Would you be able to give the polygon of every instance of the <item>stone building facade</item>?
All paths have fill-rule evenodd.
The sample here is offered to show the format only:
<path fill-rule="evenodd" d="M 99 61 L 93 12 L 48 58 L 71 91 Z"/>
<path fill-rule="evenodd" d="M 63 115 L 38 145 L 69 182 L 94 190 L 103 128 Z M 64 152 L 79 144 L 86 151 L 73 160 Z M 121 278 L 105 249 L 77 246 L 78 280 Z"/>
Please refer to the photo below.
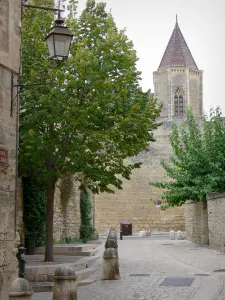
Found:
<path fill-rule="evenodd" d="M 120 227 L 120 221 L 125 220 L 131 221 L 133 225 L 133 232 L 149 228 L 159 231 L 167 231 L 173 229 L 184 229 L 184 208 L 171 208 L 165 211 L 161 211 L 155 204 L 156 200 L 161 200 L 162 191 L 149 185 L 148 180 L 157 181 L 166 179 L 166 175 L 164 170 L 160 164 L 161 159 L 167 160 L 171 153 L 171 147 L 169 143 L 169 134 L 172 130 L 172 121 L 181 122 L 185 121 L 185 109 L 187 105 L 191 106 L 195 116 L 201 116 L 203 111 L 202 104 L 202 71 L 198 69 L 176 19 L 176 24 L 159 66 L 158 70 L 153 73 L 154 91 L 154 95 L 163 106 L 160 121 L 164 124 L 155 131 L 155 137 L 157 141 L 149 146 L 149 152 L 143 152 L 130 160 L 135 161 L 142 161 L 142 168 L 134 170 L 131 181 L 124 180 L 123 190 L 115 191 L 115 194 L 108 194 L 104 193 L 95 197 L 95 223 L 96 229 L 99 233 L 103 233 L 111 227 Z"/>
<path fill-rule="evenodd" d="M 16 195 L 17 175 L 16 166 L 17 154 L 18 108 L 16 93 L 16 89 L 11 89 L 12 75 L 19 73 L 20 63 L 20 22 L 21 0 L 2 0 L 0 3 L 0 299 L 8 299 L 8 289 L 15 277 L 17 277 L 17 261 L 16 256 L 18 240 L 18 236 L 16 232 Z M 16 81 L 17 74 L 13 77 Z M 15 99 L 13 104 L 11 99 Z"/>

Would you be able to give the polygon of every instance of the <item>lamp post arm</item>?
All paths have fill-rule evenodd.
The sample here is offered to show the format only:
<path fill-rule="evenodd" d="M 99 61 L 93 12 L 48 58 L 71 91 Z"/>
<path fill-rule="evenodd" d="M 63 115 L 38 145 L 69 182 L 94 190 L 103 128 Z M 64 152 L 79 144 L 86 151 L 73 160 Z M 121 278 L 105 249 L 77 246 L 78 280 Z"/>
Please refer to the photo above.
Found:
<path fill-rule="evenodd" d="M 26 4 L 22 4 L 23 7 L 38 9 L 51 11 L 56 12 L 64 12 L 65 10 L 55 8 L 51 8 L 39 6 Z"/>

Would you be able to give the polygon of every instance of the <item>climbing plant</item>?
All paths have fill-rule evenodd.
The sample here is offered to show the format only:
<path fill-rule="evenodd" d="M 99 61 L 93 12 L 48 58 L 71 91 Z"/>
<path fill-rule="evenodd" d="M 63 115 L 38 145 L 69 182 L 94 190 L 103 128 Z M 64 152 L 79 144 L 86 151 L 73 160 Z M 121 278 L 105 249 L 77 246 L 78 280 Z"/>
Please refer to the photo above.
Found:
<path fill-rule="evenodd" d="M 86 189 L 85 188 L 81 191 L 80 200 L 80 205 L 81 219 L 80 234 L 80 238 L 85 242 L 88 240 L 92 240 L 97 238 L 97 235 L 95 230 L 92 224 L 92 203 L 91 203 L 89 195 Z"/>
<path fill-rule="evenodd" d="M 65 210 L 68 204 L 70 196 L 71 196 L 73 187 L 73 183 L 74 179 L 73 178 L 73 174 L 69 173 L 63 176 L 60 182 L 60 196 L 62 207 Z"/>
<path fill-rule="evenodd" d="M 45 239 L 45 221 L 46 203 L 47 199 L 46 190 L 46 186 L 41 182 L 37 180 L 37 174 L 33 173 L 29 173 L 26 177 L 23 177 L 23 195 L 24 211 L 23 218 L 26 230 L 30 233 L 36 235 L 36 246 L 44 245 Z"/>

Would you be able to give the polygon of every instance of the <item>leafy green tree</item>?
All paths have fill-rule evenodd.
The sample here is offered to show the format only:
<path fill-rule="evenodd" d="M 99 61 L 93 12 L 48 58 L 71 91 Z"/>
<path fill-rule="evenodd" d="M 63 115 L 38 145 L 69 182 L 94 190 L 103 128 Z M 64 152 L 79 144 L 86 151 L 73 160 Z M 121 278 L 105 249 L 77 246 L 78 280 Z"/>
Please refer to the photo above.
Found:
<path fill-rule="evenodd" d="M 170 142 L 173 150 L 173 154 L 170 158 L 170 163 L 163 161 L 161 163 L 167 174 L 170 180 L 161 182 L 148 182 L 153 186 L 160 188 L 165 189 L 162 198 L 167 201 L 167 205 L 161 208 L 166 208 L 170 206 L 181 206 L 187 200 L 199 201 L 205 199 L 208 192 L 225 192 L 225 186 L 225 125 L 220 108 L 210 111 L 209 117 L 205 117 L 201 120 L 194 117 L 190 109 L 187 110 L 187 121 L 182 125 L 173 124 L 172 132 L 170 138 Z"/>
<path fill-rule="evenodd" d="M 88 0 L 86 7 L 78 20 L 75 16 L 74 7 L 71 3 L 71 11 L 66 21 L 74 36 L 71 48 L 71 55 L 66 62 L 52 64 L 47 58 L 47 48 L 43 39 L 49 30 L 52 23 L 52 16 L 39 14 L 23 21 L 23 80 L 25 84 L 40 83 L 45 84 L 52 80 L 52 84 L 32 87 L 21 90 L 21 99 L 20 132 L 21 136 L 20 151 L 20 165 L 24 172 L 29 165 L 34 165 L 42 170 L 43 176 L 46 182 L 47 192 L 46 225 L 46 243 L 45 260 L 50 262 L 53 258 L 53 219 L 54 193 L 57 180 L 67 173 L 77 174 L 81 184 L 90 189 L 95 193 L 104 192 L 113 192 L 112 186 L 122 189 L 122 182 L 121 177 L 129 179 L 133 169 L 139 167 L 141 163 L 129 164 L 124 162 L 125 158 L 137 155 L 141 151 L 146 150 L 150 142 L 154 142 L 153 131 L 159 126 L 156 120 L 160 113 L 160 108 L 154 99 L 149 99 L 148 94 L 143 93 L 139 85 L 140 75 L 136 68 L 137 57 L 132 42 L 128 40 L 124 32 L 117 29 L 111 14 L 106 12 L 104 3 L 96 3 L 92 0 Z M 40 4 L 41 0 L 32 2 Z"/>

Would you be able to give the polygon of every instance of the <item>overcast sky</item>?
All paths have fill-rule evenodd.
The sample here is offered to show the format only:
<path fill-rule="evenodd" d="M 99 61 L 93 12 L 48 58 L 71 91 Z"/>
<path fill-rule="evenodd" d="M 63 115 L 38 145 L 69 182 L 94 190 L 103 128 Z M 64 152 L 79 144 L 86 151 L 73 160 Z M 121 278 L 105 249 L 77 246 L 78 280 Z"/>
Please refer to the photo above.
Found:
<path fill-rule="evenodd" d="M 126 27 L 128 36 L 133 42 L 139 58 L 138 68 L 142 73 L 142 79 L 141 84 L 144 90 L 151 88 L 153 92 L 153 77 L 152 73 L 157 69 L 175 25 L 176 14 L 178 14 L 178 21 L 180 28 L 196 62 L 199 69 L 204 70 L 203 79 L 203 92 L 204 110 L 207 112 L 211 106 L 215 107 L 220 106 L 225 116 L 225 113 L 225 82 L 225 0 L 190 0 L 186 1 L 182 0 L 106 0 L 108 10 L 111 10 L 118 28 L 122 29 Z M 86 0 L 79 0 L 79 13 L 85 6 Z"/>

